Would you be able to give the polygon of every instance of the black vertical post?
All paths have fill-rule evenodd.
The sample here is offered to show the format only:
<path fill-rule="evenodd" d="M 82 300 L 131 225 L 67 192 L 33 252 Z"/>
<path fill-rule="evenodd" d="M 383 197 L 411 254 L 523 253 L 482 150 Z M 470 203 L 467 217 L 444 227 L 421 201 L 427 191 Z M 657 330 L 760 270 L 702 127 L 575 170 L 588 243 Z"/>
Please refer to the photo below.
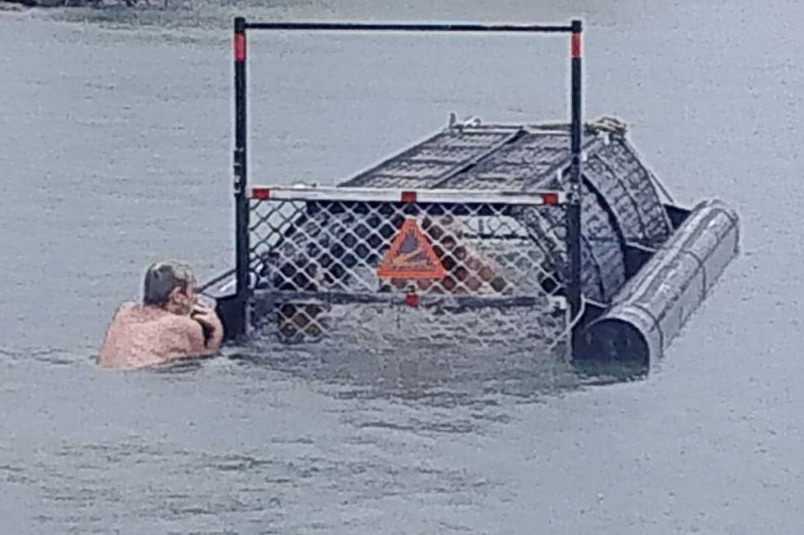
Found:
<path fill-rule="evenodd" d="M 582 110 L 581 69 L 581 42 L 582 24 L 580 20 L 573 20 L 571 27 L 571 170 L 569 198 L 567 210 L 567 247 L 569 259 L 569 279 L 567 285 L 567 294 L 573 321 L 581 311 L 582 287 L 582 252 L 581 248 L 582 232 L 581 218 L 582 214 L 581 186 L 582 182 Z M 576 346 L 575 335 L 573 331 L 573 350 Z"/>
<path fill-rule="evenodd" d="M 236 251 L 237 317 L 232 326 L 234 336 L 242 336 L 246 334 L 247 320 L 247 309 L 249 301 L 249 202 L 247 188 L 247 165 L 246 134 L 247 130 L 246 85 L 246 20 L 242 17 L 236 17 L 234 23 L 235 126 L 234 176 Z"/>

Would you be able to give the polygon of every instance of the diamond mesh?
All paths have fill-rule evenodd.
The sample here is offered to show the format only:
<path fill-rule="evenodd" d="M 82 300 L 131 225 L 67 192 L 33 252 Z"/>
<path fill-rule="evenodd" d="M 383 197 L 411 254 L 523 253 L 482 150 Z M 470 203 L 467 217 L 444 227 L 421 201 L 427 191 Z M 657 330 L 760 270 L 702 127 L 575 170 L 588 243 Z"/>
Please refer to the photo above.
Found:
<path fill-rule="evenodd" d="M 249 267 L 256 281 L 252 306 L 252 327 L 261 334 L 284 343 L 314 342 L 353 343 L 361 347 L 397 347 L 418 343 L 431 347 L 441 345 L 482 347 L 521 345 L 546 350 L 569 348 L 569 318 L 563 299 L 562 277 L 565 254 L 564 207 L 471 203 L 394 203 L 390 202 L 251 200 Z"/>

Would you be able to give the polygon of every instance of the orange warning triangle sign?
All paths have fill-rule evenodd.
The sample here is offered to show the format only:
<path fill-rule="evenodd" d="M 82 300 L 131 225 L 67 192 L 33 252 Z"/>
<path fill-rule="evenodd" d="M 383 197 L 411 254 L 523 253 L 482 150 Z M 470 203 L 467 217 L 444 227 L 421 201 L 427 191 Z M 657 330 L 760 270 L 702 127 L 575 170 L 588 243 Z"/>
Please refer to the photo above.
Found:
<path fill-rule="evenodd" d="M 428 239 L 420 229 L 415 218 L 406 218 L 388 250 L 379 263 L 376 274 L 380 278 L 407 279 L 440 279 L 444 277 L 445 271 Z"/>

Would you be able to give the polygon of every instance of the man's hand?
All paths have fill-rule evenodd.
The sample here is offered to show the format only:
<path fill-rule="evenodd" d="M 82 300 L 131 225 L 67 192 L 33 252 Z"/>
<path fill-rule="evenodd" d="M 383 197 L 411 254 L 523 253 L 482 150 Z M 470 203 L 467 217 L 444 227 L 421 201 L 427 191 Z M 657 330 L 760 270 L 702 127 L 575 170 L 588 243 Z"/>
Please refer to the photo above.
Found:
<path fill-rule="evenodd" d="M 205 333 L 207 339 L 205 345 L 206 349 L 211 350 L 216 350 L 219 346 L 223 337 L 223 326 L 215 311 L 202 303 L 198 302 L 195 305 L 191 313 L 191 318 L 199 323 L 202 327 Z"/>

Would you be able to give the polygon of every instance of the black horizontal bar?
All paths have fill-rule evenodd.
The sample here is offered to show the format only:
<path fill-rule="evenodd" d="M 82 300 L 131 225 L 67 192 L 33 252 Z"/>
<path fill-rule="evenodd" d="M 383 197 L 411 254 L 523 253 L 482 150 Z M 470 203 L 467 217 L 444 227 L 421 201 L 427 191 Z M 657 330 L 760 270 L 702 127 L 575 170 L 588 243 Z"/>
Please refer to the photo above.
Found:
<path fill-rule="evenodd" d="M 280 22 L 251 22 L 246 24 L 246 29 L 271 30 L 305 30 L 362 31 L 440 32 L 483 32 L 506 33 L 568 33 L 572 31 L 572 26 L 568 25 L 506 25 L 472 24 L 429 24 L 397 23 L 333 23 L 311 22 L 302 23 Z"/>
<path fill-rule="evenodd" d="M 195 289 L 196 293 L 203 294 L 207 290 L 213 286 L 219 283 L 235 274 L 236 269 L 230 269 L 223 273 L 208 281 Z"/>
<path fill-rule="evenodd" d="M 284 303 L 301 305 L 348 304 L 383 304 L 405 306 L 405 294 L 393 292 L 361 293 L 337 292 L 323 292 L 287 291 L 264 289 L 255 289 L 253 295 L 253 299 L 272 301 L 277 304 Z M 420 294 L 418 298 L 418 305 L 426 308 L 430 307 L 441 306 L 445 308 L 477 308 L 494 307 L 498 308 L 531 307 L 544 303 L 545 296 L 489 296 Z"/>

